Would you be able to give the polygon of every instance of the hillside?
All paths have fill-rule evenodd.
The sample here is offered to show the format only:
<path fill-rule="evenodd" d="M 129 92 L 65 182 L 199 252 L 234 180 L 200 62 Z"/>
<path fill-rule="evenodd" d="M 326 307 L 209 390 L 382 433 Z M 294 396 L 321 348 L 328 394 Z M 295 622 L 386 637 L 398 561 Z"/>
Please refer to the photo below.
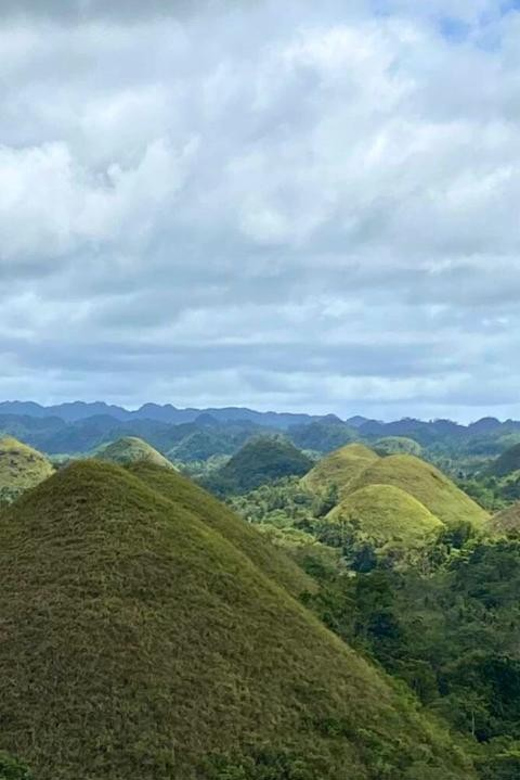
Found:
<path fill-rule="evenodd" d="M 394 455 L 378 460 L 365 469 L 351 486 L 352 491 L 370 485 L 392 485 L 403 490 L 423 504 L 431 513 L 448 526 L 467 522 L 478 528 L 482 528 L 488 520 L 488 513 L 464 493 L 447 477 L 432 465 L 410 455 Z"/>
<path fill-rule="evenodd" d="M 164 469 L 149 463 L 141 461 L 128 466 L 130 472 L 147 484 L 150 488 L 193 514 L 210 528 L 219 533 L 245 555 L 264 573 L 286 588 L 293 596 L 298 596 L 307 591 L 315 590 L 315 583 L 291 560 L 282 555 L 261 537 L 255 528 L 241 519 L 213 496 L 185 477 L 174 471 Z"/>
<path fill-rule="evenodd" d="M 255 437 L 246 443 L 228 462 L 209 477 L 206 483 L 209 488 L 219 494 L 238 494 L 247 492 L 267 483 L 290 476 L 301 476 L 307 473 L 313 466 L 313 461 L 290 442 L 279 436 Z"/>
<path fill-rule="evenodd" d="M 174 465 L 150 445 L 140 438 L 127 436 L 120 439 L 110 444 L 102 449 L 96 454 L 96 458 L 103 461 L 121 465 L 144 461 L 171 470 L 175 470 Z"/>
<path fill-rule="evenodd" d="M 39 452 L 11 437 L 0 439 L 0 501 L 11 501 L 24 491 L 37 485 L 53 473 L 53 468 L 49 461 Z"/>
<path fill-rule="evenodd" d="M 348 492 L 350 487 L 359 477 L 366 468 L 379 460 L 379 456 L 372 450 L 362 444 L 353 443 L 335 451 L 318 462 L 302 480 L 302 485 L 314 492 L 323 492 L 332 488 L 337 488 L 340 496 L 345 496 Z"/>
<path fill-rule="evenodd" d="M 497 477 L 504 477 L 520 470 L 520 444 L 515 444 L 500 455 L 491 465 L 489 469 L 489 473 Z"/>
<path fill-rule="evenodd" d="M 0 549 L 2 634 L 0 644 L 0 718 L 3 749 L 26 760 L 39 780 L 69 780 L 73 777 L 94 780 L 178 780 L 279 777 L 330 780 L 380 780 L 382 767 L 387 780 L 435 778 L 469 780 L 475 776 L 451 744 L 447 734 L 420 715 L 407 695 L 329 632 L 230 543 L 185 508 L 158 495 L 135 476 L 109 464 L 85 461 L 71 465 L 20 499 L 0 520 Z"/>
<path fill-rule="evenodd" d="M 327 515 L 326 520 L 333 523 L 338 523 L 350 530 L 361 541 L 365 540 L 371 543 L 376 551 L 400 550 L 405 554 L 423 547 L 434 539 L 436 535 L 444 528 L 444 524 L 423 505 L 413 497 L 399 488 L 391 485 L 370 485 L 356 491 L 345 499 Z"/>
<path fill-rule="evenodd" d="M 516 533 L 520 532 L 520 503 L 517 502 L 494 515 L 491 519 L 491 526 L 494 531 L 500 534 L 505 533 Z"/>

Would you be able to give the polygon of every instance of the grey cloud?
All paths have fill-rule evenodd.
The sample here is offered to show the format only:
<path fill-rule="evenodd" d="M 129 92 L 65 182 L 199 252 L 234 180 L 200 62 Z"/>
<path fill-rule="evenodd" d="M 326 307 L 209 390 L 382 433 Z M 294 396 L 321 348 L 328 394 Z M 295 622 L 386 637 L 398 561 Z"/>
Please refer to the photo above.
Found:
<path fill-rule="evenodd" d="M 339 411 L 436 409 L 515 408 L 513 365 L 520 323 L 515 304 L 520 293 L 518 193 L 520 150 L 514 119 L 520 100 L 514 43 L 520 33 L 516 17 L 488 14 L 493 3 L 437 0 L 426 12 L 410 2 L 389 2 L 386 15 L 375 15 L 369 3 L 299 2 L 283 4 L 259 0 L 249 5 L 200 4 L 186 13 L 175 3 L 3 3 L 0 36 L 8 54 L 0 98 L 3 121 L 0 133 L 0 328 L 4 357 L 0 393 L 37 394 L 42 400 L 73 395 L 139 403 L 143 400 L 271 405 Z M 437 21 L 448 13 L 462 18 L 474 31 L 461 45 L 443 37 Z M 481 46 L 483 13 L 497 46 Z"/>

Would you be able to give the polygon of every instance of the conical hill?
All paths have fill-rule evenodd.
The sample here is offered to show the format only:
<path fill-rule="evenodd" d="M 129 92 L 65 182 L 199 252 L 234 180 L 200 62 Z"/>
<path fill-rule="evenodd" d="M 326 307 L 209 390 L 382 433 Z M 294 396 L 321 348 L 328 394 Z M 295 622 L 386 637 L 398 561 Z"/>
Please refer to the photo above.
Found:
<path fill-rule="evenodd" d="M 37 780 L 202 780 L 268 777 L 262 766 L 270 765 L 271 776 L 320 780 L 380 780 L 383 770 L 387 778 L 469 780 L 475 777 L 445 733 L 424 718 L 405 694 L 335 637 L 229 541 L 181 504 L 164 498 L 138 478 L 114 465 L 88 461 L 73 464 L 22 497 L 0 520 L 0 747 L 30 763 Z"/>

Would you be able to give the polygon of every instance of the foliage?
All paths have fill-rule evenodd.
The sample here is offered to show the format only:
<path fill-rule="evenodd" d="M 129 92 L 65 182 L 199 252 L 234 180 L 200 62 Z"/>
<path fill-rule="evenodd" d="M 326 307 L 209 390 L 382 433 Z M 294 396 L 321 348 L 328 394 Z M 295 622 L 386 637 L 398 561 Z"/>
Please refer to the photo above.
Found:
<path fill-rule="evenodd" d="M 373 448 L 377 453 L 382 455 L 399 454 L 408 454 L 420 457 L 422 453 L 422 448 L 420 444 L 414 440 L 406 437 L 392 436 L 384 437 L 374 442 Z"/>
<path fill-rule="evenodd" d="M 411 495 L 397 487 L 389 485 L 369 485 L 354 492 L 328 513 L 321 528 L 321 535 L 334 531 L 326 526 L 340 526 L 340 530 L 348 530 L 356 537 L 358 543 L 363 542 L 368 543 L 376 553 L 406 560 L 432 543 L 444 527 L 443 523 Z"/>
<path fill-rule="evenodd" d="M 519 765 L 520 717 L 520 657 L 518 651 L 518 637 L 520 633 L 520 541 L 513 539 L 484 542 L 459 535 L 454 541 L 460 546 L 446 549 L 427 574 L 412 568 L 401 571 L 384 570 L 379 567 L 353 578 L 314 570 L 321 577 L 322 587 L 317 594 L 306 596 L 306 602 L 332 630 L 383 666 L 391 674 L 405 681 L 430 710 L 447 721 L 467 739 L 485 780 L 514 777 Z"/>
<path fill-rule="evenodd" d="M 219 470 L 210 474 L 204 481 L 205 485 L 218 495 L 240 494 L 253 490 L 261 485 L 289 476 L 301 476 L 307 473 L 313 465 L 313 461 L 290 442 L 281 436 L 264 436 L 251 439 Z"/>
<path fill-rule="evenodd" d="M 18 760 L 5 753 L 0 751 L 0 780 L 32 780 L 32 776 L 28 768 Z"/>

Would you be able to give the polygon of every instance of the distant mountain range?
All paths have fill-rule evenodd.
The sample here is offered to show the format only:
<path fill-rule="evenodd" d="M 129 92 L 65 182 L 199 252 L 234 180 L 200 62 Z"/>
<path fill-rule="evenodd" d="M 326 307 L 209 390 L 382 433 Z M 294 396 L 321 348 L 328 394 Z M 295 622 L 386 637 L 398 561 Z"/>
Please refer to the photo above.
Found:
<path fill-rule="evenodd" d="M 66 422 L 74 422 L 97 416 L 109 416 L 120 421 L 149 420 L 171 424 L 179 424 L 193 422 L 202 416 L 213 418 L 217 422 L 249 421 L 268 427 L 284 429 L 293 425 L 304 424 L 324 417 L 302 414 L 267 412 L 260 412 L 246 408 L 235 407 L 198 409 L 193 408 L 179 409 L 170 404 L 162 405 L 148 403 L 135 410 L 131 411 L 119 406 L 98 402 L 87 403 L 78 401 L 50 406 L 44 406 L 34 402 L 6 401 L 0 403 L 0 415 L 13 415 L 40 418 L 58 417 Z M 333 420 L 340 420 L 334 415 L 326 416 Z"/>
<path fill-rule="evenodd" d="M 0 416 L 12 415 L 43 419 L 56 417 L 68 423 L 73 423 L 93 417 L 109 417 L 121 422 L 130 422 L 138 420 L 149 420 L 172 425 L 195 422 L 203 424 L 220 423 L 238 423 L 251 422 L 264 427 L 284 430 L 297 425 L 304 425 L 318 421 L 333 424 L 343 423 L 365 435 L 407 435 L 412 430 L 426 430 L 430 428 L 437 433 L 451 434 L 466 432 L 487 434 L 503 428 L 520 430 L 520 422 L 509 420 L 503 422 L 493 417 L 485 417 L 466 426 L 447 419 L 424 421 L 412 417 L 390 422 L 384 422 L 356 415 L 344 420 L 333 414 L 321 415 L 269 411 L 263 412 L 243 407 L 204 408 L 178 408 L 170 404 L 161 405 L 153 403 L 146 403 L 136 410 L 129 410 L 117 405 L 111 405 L 101 401 L 91 402 L 75 401 L 56 405 L 46 406 L 30 401 L 0 401 Z"/>
<path fill-rule="evenodd" d="M 383 422 L 358 416 L 343 420 L 332 414 L 324 416 L 275 412 L 262 412 L 240 407 L 197 409 L 179 409 L 171 405 L 146 404 L 134 411 L 101 402 L 90 403 L 75 402 L 46 407 L 33 402 L 8 401 L 0 403 L 0 436 L 12 436 L 29 445 L 48 454 L 79 453 L 93 452 L 99 447 L 122 437 L 141 437 L 171 459 L 180 461 L 205 460 L 214 455 L 233 455 L 250 437 L 264 433 L 282 433 L 301 449 L 324 453 L 337 449 L 353 441 L 363 441 L 373 446 L 382 440 L 402 451 L 404 445 L 430 450 L 441 447 L 446 455 L 451 448 L 469 455 L 494 457 L 520 441 L 520 422 L 512 421 L 501 422 L 494 418 L 485 418 L 466 426 L 447 420 L 424 421 L 408 418 L 392 422 Z"/>

